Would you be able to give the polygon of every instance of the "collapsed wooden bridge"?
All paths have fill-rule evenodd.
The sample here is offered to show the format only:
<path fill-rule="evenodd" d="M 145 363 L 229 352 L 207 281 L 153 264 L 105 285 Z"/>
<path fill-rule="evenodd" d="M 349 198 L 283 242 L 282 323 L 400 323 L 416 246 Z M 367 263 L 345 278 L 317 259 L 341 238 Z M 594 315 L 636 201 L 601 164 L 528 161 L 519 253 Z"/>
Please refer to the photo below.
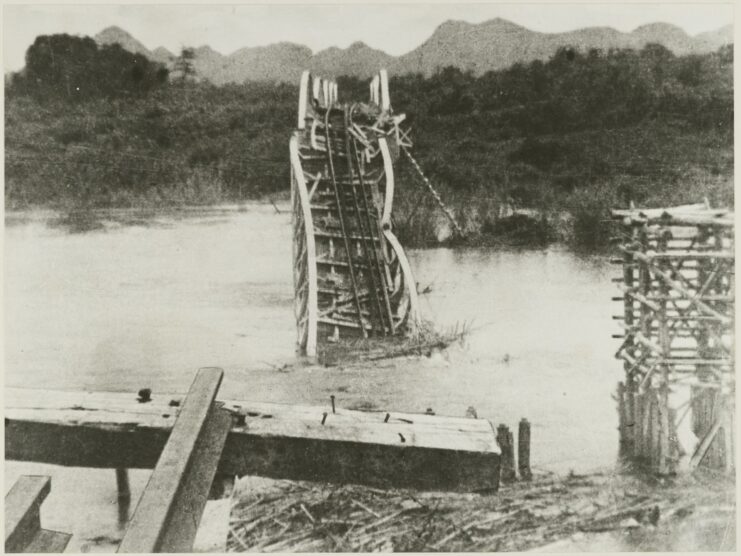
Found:
<path fill-rule="evenodd" d="M 734 215 L 725 209 L 714 210 L 704 205 L 688 205 L 671 209 L 615 210 L 612 215 L 620 223 L 623 258 L 614 261 L 622 266 L 621 284 L 623 312 L 615 318 L 623 322 L 624 340 L 616 355 L 623 360 L 626 376 L 619 388 L 621 444 L 625 455 L 660 474 L 672 473 L 685 467 L 691 469 L 701 465 L 730 471 L 735 467 L 734 450 L 735 427 L 734 318 L 735 294 Z M 680 441 L 679 427 L 688 425 L 696 441 Z"/>
<path fill-rule="evenodd" d="M 300 84 L 297 128 L 290 140 L 291 188 L 293 219 L 293 257 L 298 350 L 311 358 L 317 354 L 317 345 L 332 340 L 415 334 L 419 323 L 416 286 L 408 260 L 392 229 L 391 216 L 394 192 L 394 163 L 401 150 L 411 146 L 408 136 L 400 127 L 405 115 L 395 115 L 391 107 L 386 71 L 382 70 L 370 82 L 370 102 L 339 103 L 337 83 L 303 72 Z"/>

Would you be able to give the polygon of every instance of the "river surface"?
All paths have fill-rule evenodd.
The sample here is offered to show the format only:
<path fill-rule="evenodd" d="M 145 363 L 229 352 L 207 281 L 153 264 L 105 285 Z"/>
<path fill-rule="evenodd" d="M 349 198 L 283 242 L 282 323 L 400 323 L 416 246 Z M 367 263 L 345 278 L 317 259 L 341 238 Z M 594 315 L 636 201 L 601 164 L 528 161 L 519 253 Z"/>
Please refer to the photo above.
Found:
<path fill-rule="evenodd" d="M 622 370 L 613 355 L 618 346 L 612 314 L 620 309 L 609 299 L 617 293 L 609 279 L 619 272 L 602 257 L 582 257 L 557 246 L 539 250 L 495 250 L 484 248 L 410 250 L 408 254 L 421 290 L 429 286 L 430 292 L 421 296 L 422 315 L 443 329 L 466 325 L 469 329 L 465 344 L 428 357 L 382 362 L 371 368 L 324 368 L 301 365 L 296 359 L 289 215 L 266 204 L 141 215 L 125 211 L 105 213 L 99 220 L 81 223 L 43 212 L 6 214 L 4 335 L 6 387 L 134 391 L 147 386 L 155 392 L 185 392 L 199 366 L 219 366 L 226 372 L 220 396 L 236 399 L 324 405 L 334 393 L 340 406 L 418 412 L 431 408 L 438 414 L 461 416 L 472 406 L 480 417 L 515 428 L 523 416 L 532 422 L 532 466 L 560 473 L 611 468 L 617 457 L 617 414 L 612 395 Z M 106 542 L 93 537 L 119 537 L 113 471 L 71 470 L 10 462 L 6 464 L 6 491 L 17 474 L 32 472 L 52 473 L 52 492 L 42 514 L 56 527 L 79 534 L 72 546 L 82 551 Z M 73 517 L 65 509 L 72 497 L 89 510 Z M 146 482 L 147 472 L 132 473 L 134 496 Z"/>

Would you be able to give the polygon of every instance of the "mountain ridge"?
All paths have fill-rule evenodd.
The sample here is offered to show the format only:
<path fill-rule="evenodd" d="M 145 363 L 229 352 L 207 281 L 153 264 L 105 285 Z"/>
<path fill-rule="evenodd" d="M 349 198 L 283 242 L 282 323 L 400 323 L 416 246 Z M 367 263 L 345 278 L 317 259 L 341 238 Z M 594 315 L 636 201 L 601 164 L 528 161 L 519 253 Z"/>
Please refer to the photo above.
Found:
<path fill-rule="evenodd" d="M 626 33 L 608 26 L 587 27 L 564 32 L 546 33 L 532 30 L 504 18 L 494 18 L 477 24 L 460 20 L 447 20 L 439 25 L 427 39 L 414 49 L 399 56 L 394 56 L 357 40 L 345 48 L 333 46 L 315 52 L 301 44 L 284 41 L 256 47 L 244 47 L 225 55 L 206 45 L 195 48 L 194 66 L 199 77 L 219 85 L 232 82 L 240 83 L 249 80 L 284 82 L 296 82 L 304 68 L 331 77 L 344 75 L 367 79 L 382 68 L 387 68 L 390 74 L 421 73 L 428 76 L 443 67 L 451 66 L 480 75 L 487 71 L 503 69 L 514 64 L 549 59 L 559 48 L 570 47 L 585 51 L 595 48 L 641 48 L 650 43 L 662 44 L 676 55 L 708 52 L 733 42 L 733 26 L 729 25 L 692 36 L 676 25 L 660 22 L 644 24 Z M 129 33 L 117 26 L 110 26 L 96 35 L 95 39 L 100 45 L 117 43 L 127 50 L 144 55 L 171 68 L 177 56 L 161 46 L 151 51 Z"/>

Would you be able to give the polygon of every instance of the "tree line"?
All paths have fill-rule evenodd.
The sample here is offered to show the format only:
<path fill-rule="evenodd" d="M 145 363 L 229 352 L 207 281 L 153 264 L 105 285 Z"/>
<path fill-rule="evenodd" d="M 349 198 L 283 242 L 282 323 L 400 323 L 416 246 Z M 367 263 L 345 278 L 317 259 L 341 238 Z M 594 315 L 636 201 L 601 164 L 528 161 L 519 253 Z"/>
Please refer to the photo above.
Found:
<path fill-rule="evenodd" d="M 733 51 L 730 45 L 710 54 L 678 56 L 658 44 L 638 50 L 580 51 L 563 47 L 548 60 L 515 65 L 478 76 L 450 66 L 429 77 L 412 74 L 391 77 L 390 88 L 394 110 L 407 113 L 417 156 L 429 177 L 463 216 L 480 228 L 494 227 L 494 217 L 481 217 L 482 198 L 491 200 L 491 213 L 504 201 L 526 206 L 568 209 L 596 196 L 608 204 L 689 202 L 709 195 L 718 204 L 732 203 L 733 147 Z M 181 55 L 171 75 L 163 66 L 115 45 L 99 46 L 91 38 L 53 35 L 38 37 L 26 54 L 26 68 L 6 82 L 6 201 L 10 207 L 28 204 L 90 206 L 216 202 L 287 193 L 289 183 L 286 144 L 295 124 L 298 92 L 297 84 L 249 83 L 218 86 L 194 78 L 191 54 Z M 419 197 L 411 170 L 399 163 L 398 206 L 413 209 L 418 220 L 425 210 L 415 210 Z M 367 99 L 367 81 L 339 76 L 340 100 Z"/>

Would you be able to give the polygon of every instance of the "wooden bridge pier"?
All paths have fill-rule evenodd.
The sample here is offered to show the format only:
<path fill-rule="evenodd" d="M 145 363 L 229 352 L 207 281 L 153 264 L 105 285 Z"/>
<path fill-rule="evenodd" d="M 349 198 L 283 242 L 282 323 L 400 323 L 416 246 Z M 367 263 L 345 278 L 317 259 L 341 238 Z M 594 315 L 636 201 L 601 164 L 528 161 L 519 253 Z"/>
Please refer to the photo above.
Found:
<path fill-rule="evenodd" d="M 615 210 L 612 215 L 619 223 L 622 258 L 614 261 L 622 266 L 622 314 L 614 317 L 624 328 L 624 341 L 615 355 L 623 361 L 626 380 L 618 385 L 620 445 L 622 455 L 659 474 L 669 474 L 685 468 L 693 469 L 700 465 L 730 471 L 735 467 L 733 439 L 735 381 L 734 370 L 734 284 L 735 270 L 733 214 L 726 210 L 713 210 L 704 205 L 689 205 L 669 209 Z M 681 443 L 679 429 L 688 418 L 697 442 Z"/>

